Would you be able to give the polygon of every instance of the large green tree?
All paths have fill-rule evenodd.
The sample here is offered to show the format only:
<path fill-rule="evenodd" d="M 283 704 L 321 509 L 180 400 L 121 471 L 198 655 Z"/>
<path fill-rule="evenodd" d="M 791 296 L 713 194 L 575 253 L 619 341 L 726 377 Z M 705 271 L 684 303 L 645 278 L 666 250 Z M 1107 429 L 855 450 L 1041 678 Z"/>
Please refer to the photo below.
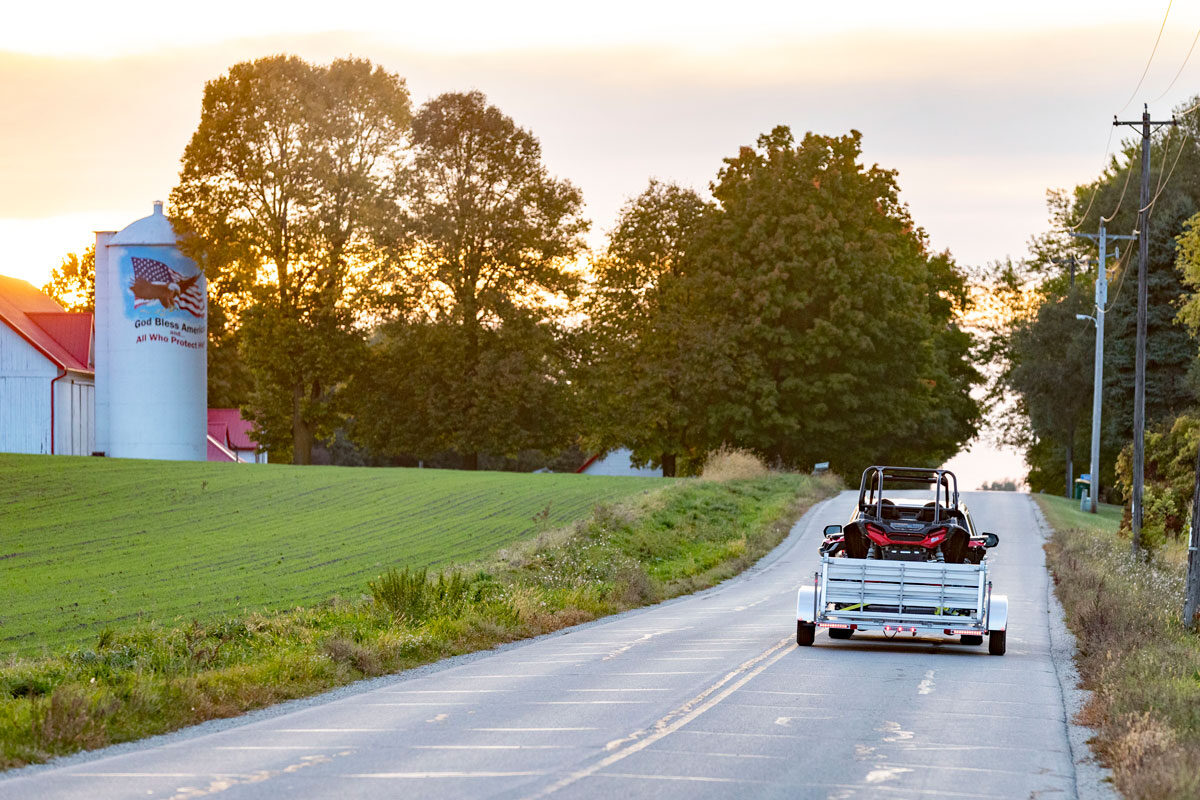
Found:
<path fill-rule="evenodd" d="M 227 74 L 206 84 L 200 124 L 184 152 L 180 181 L 171 196 L 174 215 L 185 236 L 184 247 L 203 266 L 210 281 L 210 295 L 221 310 L 211 319 L 223 327 L 212 336 L 217 347 L 236 346 L 250 382 L 247 404 L 265 446 L 299 464 L 310 463 L 314 442 L 330 435 L 340 419 L 336 390 L 350 377 L 362 351 L 362 325 L 370 311 L 364 304 L 377 266 L 386 261 L 397 205 L 391 178 L 402 158 L 411 115 L 409 95 L 402 79 L 362 59 L 345 59 L 320 67 L 291 56 L 275 56 L 234 65 Z"/>
<path fill-rule="evenodd" d="M 477 92 L 441 94 L 424 105 L 413 119 L 411 156 L 396 174 L 397 191 L 404 199 L 404 253 L 392 281 L 404 301 L 376 339 L 373 368 L 358 385 L 357 431 L 375 450 L 424 456 L 449 450 L 461 454 L 464 469 L 478 468 L 480 452 L 509 456 L 524 448 L 551 448 L 565 443 L 566 433 L 558 421 L 567 418 L 572 389 L 568 381 L 571 349 L 562 324 L 580 290 L 580 275 L 573 262 L 583 246 L 582 194 L 572 184 L 552 177 L 543 163 L 540 142 Z"/>
<path fill-rule="evenodd" d="M 696 470 L 702 463 L 708 441 L 704 415 L 697 410 L 710 378 L 700 342 L 708 327 L 693 312 L 689 249 L 712 206 L 696 193 L 674 184 L 651 181 L 648 189 L 625 205 L 609 238 L 607 250 L 593 262 L 594 283 L 588 299 L 590 357 L 583 392 L 596 449 L 629 446 L 635 463 L 660 467 L 665 477 Z"/>
<path fill-rule="evenodd" d="M 724 384 L 708 411 L 712 438 L 751 448 L 773 460 L 802 468 L 827 459 L 838 472 L 849 475 L 874 462 L 937 464 L 957 451 L 975 432 L 980 412 L 969 391 L 979 377 L 966 362 L 972 339 L 957 327 L 955 315 L 966 299 L 961 275 L 948 256 L 930 256 L 925 239 L 900 201 L 895 172 L 861 163 L 861 134 L 831 137 L 808 133 L 798 145 L 788 128 L 780 126 L 727 161 L 712 188 L 719 207 L 696 245 L 697 279 L 704 292 L 703 308 L 716 319 L 719 333 L 706 354 L 713 376 Z"/>

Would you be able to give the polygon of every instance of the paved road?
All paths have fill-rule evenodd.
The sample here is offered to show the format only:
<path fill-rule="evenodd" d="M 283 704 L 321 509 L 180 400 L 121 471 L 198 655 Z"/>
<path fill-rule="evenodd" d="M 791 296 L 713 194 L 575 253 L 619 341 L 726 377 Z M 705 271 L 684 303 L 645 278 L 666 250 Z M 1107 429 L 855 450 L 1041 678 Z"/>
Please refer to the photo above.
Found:
<path fill-rule="evenodd" d="M 794 644 L 794 589 L 813 572 L 822 525 L 843 519 L 853 501 L 848 493 L 821 504 L 797 524 L 788 540 L 749 573 L 715 590 L 531 642 L 445 669 L 283 715 L 142 749 L 0 779 L 0 798 L 265 798 L 288 797 L 385 798 L 709 798 L 1068 798 L 1076 796 L 1063 701 L 1051 658 L 1047 616 L 1047 577 L 1031 503 L 1025 495 L 982 492 L 966 496 L 980 527 L 999 533 L 1003 543 L 992 554 L 996 592 L 1008 592 L 1011 602 L 1007 656 L 989 657 L 985 648 L 867 636 L 837 643 L 821 633 L 812 649 Z"/>

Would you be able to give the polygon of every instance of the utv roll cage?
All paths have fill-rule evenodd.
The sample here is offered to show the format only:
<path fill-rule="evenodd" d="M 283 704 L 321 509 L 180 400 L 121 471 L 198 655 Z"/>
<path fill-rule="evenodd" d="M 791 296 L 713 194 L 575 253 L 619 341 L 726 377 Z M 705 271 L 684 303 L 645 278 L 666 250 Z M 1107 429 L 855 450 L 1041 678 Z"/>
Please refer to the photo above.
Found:
<path fill-rule="evenodd" d="M 963 518 L 958 510 L 959 496 L 956 477 L 953 472 L 943 469 L 882 466 L 870 466 L 864 472 L 861 479 L 858 506 L 861 514 L 879 519 L 897 519 L 896 504 L 884 495 L 889 490 L 933 489 L 933 498 L 921 509 L 928 518 L 921 520 L 936 524 L 944 519 L 957 521 Z"/>

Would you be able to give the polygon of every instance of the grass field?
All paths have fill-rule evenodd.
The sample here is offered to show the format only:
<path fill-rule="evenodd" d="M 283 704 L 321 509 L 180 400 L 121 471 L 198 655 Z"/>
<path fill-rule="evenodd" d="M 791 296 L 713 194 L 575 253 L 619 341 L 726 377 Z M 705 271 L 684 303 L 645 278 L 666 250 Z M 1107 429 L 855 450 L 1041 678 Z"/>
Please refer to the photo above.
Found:
<path fill-rule="evenodd" d="M 1098 504 L 1097 514 L 1081 511 L 1078 500 L 1062 497 L 1039 494 L 1035 496 L 1052 528 L 1059 530 L 1074 528 L 1102 531 L 1115 536 L 1118 530 L 1123 513 L 1123 506 L 1102 503 Z"/>
<path fill-rule="evenodd" d="M 401 469 L 265 466 L 14 455 L 0 455 L 0 581 L 5 599 L 0 609 L 0 654 L 31 654 L 90 639 L 107 626 L 119 627 L 138 621 L 209 620 L 255 610 L 272 610 L 320 602 L 338 594 L 361 595 L 368 580 L 391 566 L 434 567 L 477 559 L 523 537 L 585 517 L 599 503 L 618 502 L 662 485 L 662 479 Z"/>

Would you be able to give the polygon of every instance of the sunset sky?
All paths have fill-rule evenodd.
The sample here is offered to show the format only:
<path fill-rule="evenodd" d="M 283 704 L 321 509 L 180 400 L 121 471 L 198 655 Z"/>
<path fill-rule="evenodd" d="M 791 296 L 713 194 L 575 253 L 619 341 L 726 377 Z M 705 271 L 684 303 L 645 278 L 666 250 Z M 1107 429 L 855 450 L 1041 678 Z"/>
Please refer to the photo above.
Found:
<path fill-rule="evenodd" d="M 197 124 L 204 83 L 240 60 L 286 51 L 318 62 L 349 54 L 369 58 L 406 78 L 416 105 L 443 91 L 475 88 L 540 138 L 550 170 L 582 187 L 598 244 L 624 199 L 641 191 L 651 176 L 705 189 L 724 158 L 778 123 L 826 134 L 862 130 L 866 161 L 897 169 L 903 197 L 937 249 L 947 248 L 968 266 L 1023 253 L 1027 238 L 1046 227 L 1045 191 L 1092 179 L 1101 168 L 1114 112 L 1133 119 L 1146 101 L 1157 119 L 1200 90 L 1200 51 L 1167 91 L 1200 27 L 1200 8 L 1175 4 L 1144 83 L 1130 102 L 1158 34 L 1167 3 L 919 2 L 720 4 L 629 2 L 388 3 L 353 0 L 261 4 L 223 0 L 196 5 L 111 0 L 107 3 L 26 3 L 6 10 L 0 33 L 0 236 L 6 257 L 0 272 L 41 284 L 66 252 L 86 248 L 95 229 L 116 229 L 146 214 L 174 185 L 183 148 Z M 1013 467 L 994 465 L 993 473 L 1023 474 L 1018 458 Z"/>

